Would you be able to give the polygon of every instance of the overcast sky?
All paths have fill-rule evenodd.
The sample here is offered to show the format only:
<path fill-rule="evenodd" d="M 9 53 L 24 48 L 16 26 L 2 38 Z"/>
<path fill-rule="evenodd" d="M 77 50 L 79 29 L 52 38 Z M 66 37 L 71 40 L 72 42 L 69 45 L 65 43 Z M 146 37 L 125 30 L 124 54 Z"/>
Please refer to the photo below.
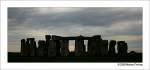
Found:
<path fill-rule="evenodd" d="M 102 39 L 113 40 L 118 40 L 116 41 L 124 40 L 128 43 L 128 47 L 129 47 L 128 51 L 131 51 L 142 52 L 142 8 L 140 7 L 111 7 L 107 8 L 103 7 L 97 7 L 93 8 L 83 7 L 57 7 L 41 8 L 43 7 L 35 8 L 23 8 L 19 7 L 21 8 L 8 8 L 8 52 L 19 52 L 20 50 L 20 40 L 26 38 L 31 37 L 35 37 L 36 41 L 42 39 L 42 40 L 46 39 L 44 38 L 46 34 L 51 34 L 62 36 L 75 36 L 82 35 L 86 36 L 101 35 Z M 72 50 L 73 50 L 74 45 L 72 42 L 69 47 L 71 51 Z"/>

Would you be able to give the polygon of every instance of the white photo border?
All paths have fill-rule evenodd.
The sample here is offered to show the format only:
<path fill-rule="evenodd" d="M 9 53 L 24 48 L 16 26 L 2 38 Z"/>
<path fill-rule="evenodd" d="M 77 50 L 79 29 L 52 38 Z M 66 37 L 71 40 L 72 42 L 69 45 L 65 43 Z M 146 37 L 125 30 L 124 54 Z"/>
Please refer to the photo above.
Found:
<path fill-rule="evenodd" d="M 149 39 L 150 39 L 149 36 L 150 36 L 149 22 L 150 17 L 149 16 L 149 1 L 2 1 L 1 4 L 1 50 L 1 59 L 0 64 L 1 62 L 1 68 L 4 69 L 149 69 L 150 64 L 149 63 L 150 56 Z M 7 8 L 9 7 L 142 7 L 143 9 L 143 48 L 143 62 L 141 63 L 131 63 L 134 64 L 142 64 L 142 66 L 119 66 L 118 63 L 8 63 L 7 60 L 7 19 L 8 21 L 7 14 Z"/>

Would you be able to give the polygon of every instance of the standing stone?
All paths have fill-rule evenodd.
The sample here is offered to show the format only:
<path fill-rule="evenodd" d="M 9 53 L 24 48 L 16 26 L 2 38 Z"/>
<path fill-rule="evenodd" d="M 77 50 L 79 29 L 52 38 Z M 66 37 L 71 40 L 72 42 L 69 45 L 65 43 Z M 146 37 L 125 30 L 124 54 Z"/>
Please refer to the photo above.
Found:
<path fill-rule="evenodd" d="M 69 54 L 69 48 L 68 50 L 69 46 L 69 40 L 61 40 L 61 56 L 68 56 Z"/>
<path fill-rule="evenodd" d="M 25 47 L 26 49 L 26 46 L 25 39 L 22 39 L 21 42 L 21 56 L 24 56 L 26 52 Z"/>
<path fill-rule="evenodd" d="M 52 35 L 52 40 L 55 42 L 53 42 L 56 49 L 55 52 L 56 50 L 56 56 L 60 56 L 60 45 L 61 47 L 60 42 L 61 37 L 60 36 Z"/>
<path fill-rule="evenodd" d="M 101 56 L 107 56 L 108 54 L 108 40 L 102 40 L 101 42 L 100 55 Z"/>
<path fill-rule="evenodd" d="M 36 43 L 34 38 L 30 38 L 30 56 L 35 56 L 36 54 Z"/>
<path fill-rule="evenodd" d="M 95 55 L 94 46 L 93 48 L 94 42 L 93 44 L 94 40 L 90 39 L 89 41 L 88 39 L 88 55 L 90 56 L 94 56 Z"/>
<path fill-rule="evenodd" d="M 125 46 L 124 50 L 125 54 L 126 56 L 128 52 L 128 46 L 126 42 L 125 43 L 124 47 Z"/>
<path fill-rule="evenodd" d="M 126 56 L 127 55 L 127 51 L 128 47 L 127 49 L 127 43 L 124 41 L 118 41 L 117 44 L 118 44 L 117 48 L 118 52 L 118 56 Z"/>
<path fill-rule="evenodd" d="M 101 51 L 100 53 L 101 45 L 102 40 L 101 39 L 97 39 L 95 40 L 96 46 L 95 47 L 96 55 L 94 56 L 101 56 Z"/>
<path fill-rule="evenodd" d="M 48 47 L 50 47 L 50 42 L 51 36 L 49 35 L 45 35 L 46 40 L 46 44 L 44 50 L 44 56 L 48 56 Z"/>
<path fill-rule="evenodd" d="M 51 38 L 51 36 L 49 35 L 45 35 L 46 40 L 50 40 Z"/>
<path fill-rule="evenodd" d="M 127 51 L 128 47 L 126 42 L 124 40 L 123 47 L 123 56 L 126 56 L 127 55 Z"/>
<path fill-rule="evenodd" d="M 39 40 L 38 43 L 39 47 L 38 45 L 38 56 L 44 56 L 44 52 L 45 42 L 44 40 Z"/>
<path fill-rule="evenodd" d="M 84 49 L 85 51 L 84 40 L 82 40 L 82 36 L 81 36 L 77 37 L 77 39 L 75 41 L 75 56 L 84 56 L 85 54 L 85 53 Z"/>
<path fill-rule="evenodd" d="M 84 56 L 86 52 L 86 48 L 85 44 L 83 44 L 82 43 L 83 49 L 84 53 L 83 51 L 83 56 Z M 84 43 L 84 40 L 83 42 Z"/>
<path fill-rule="evenodd" d="M 61 44 L 60 46 L 60 40 L 55 40 L 54 43 L 55 41 L 56 51 L 56 56 L 60 56 L 60 48 Z"/>
<path fill-rule="evenodd" d="M 49 57 L 56 56 L 56 45 L 54 41 L 55 40 L 49 40 L 48 53 L 48 55 Z"/>
<path fill-rule="evenodd" d="M 108 51 L 109 55 L 110 56 L 115 56 L 116 52 L 115 49 L 116 41 L 115 40 L 111 40 L 109 44 L 109 53 Z"/>
<path fill-rule="evenodd" d="M 96 56 L 98 52 L 96 51 L 98 50 L 97 47 L 97 41 L 93 38 L 89 40 L 88 43 L 88 55 L 91 56 Z"/>
<path fill-rule="evenodd" d="M 35 51 L 34 50 L 34 55 L 37 56 L 36 51 L 37 53 L 37 48 L 36 41 L 33 42 L 34 49 Z"/>
<path fill-rule="evenodd" d="M 30 40 L 31 39 L 27 38 L 25 51 L 25 56 L 30 56 Z"/>
<path fill-rule="evenodd" d="M 118 40 L 117 45 L 118 56 L 121 56 L 122 52 L 122 48 L 120 40 L 119 42 Z"/>
<path fill-rule="evenodd" d="M 96 35 L 92 37 L 90 37 L 92 38 L 88 40 L 88 55 L 91 56 L 99 56 L 100 55 L 100 51 L 101 45 L 100 44 L 101 40 L 102 40 L 100 35 Z"/>
<path fill-rule="evenodd" d="M 101 43 L 102 40 L 100 35 L 96 35 L 92 37 L 96 38 L 95 39 L 95 43 L 94 41 L 95 45 L 94 48 L 95 46 L 95 56 L 100 56 L 101 52 L 100 53 Z"/>

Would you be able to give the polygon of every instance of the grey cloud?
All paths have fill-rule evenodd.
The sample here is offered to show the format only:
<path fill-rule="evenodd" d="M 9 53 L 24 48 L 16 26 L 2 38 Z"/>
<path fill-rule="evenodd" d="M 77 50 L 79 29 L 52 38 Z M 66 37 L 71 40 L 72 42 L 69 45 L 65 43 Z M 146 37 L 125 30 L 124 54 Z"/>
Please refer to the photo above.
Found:
<path fill-rule="evenodd" d="M 100 34 L 104 37 L 101 37 L 105 39 L 109 38 L 109 39 L 116 35 L 121 36 L 125 36 L 130 35 L 135 36 L 139 35 L 140 37 L 142 34 L 142 8 L 138 7 L 122 8 L 117 8 L 119 7 L 113 8 L 115 7 L 111 7 L 107 8 L 72 8 L 74 9 L 78 9 L 76 10 L 71 11 L 71 9 L 68 9 L 62 12 L 63 11 L 58 12 L 57 9 L 54 10 L 50 8 L 43 11 L 44 12 L 39 12 L 41 8 L 8 8 L 8 39 L 10 43 L 9 46 L 13 45 L 14 44 L 10 42 L 16 41 L 20 41 L 20 39 L 30 37 L 34 37 L 38 40 L 39 39 L 44 39 L 44 35 L 47 34 L 54 34 L 64 36 L 74 36 L 82 34 L 80 35 L 90 36 L 98 34 Z M 136 41 L 128 41 L 130 46 L 142 46 L 142 40 L 138 40 Z M 20 46 L 18 45 L 16 44 L 16 46 Z"/>
<path fill-rule="evenodd" d="M 34 9 L 32 8 L 14 8 L 16 7 L 13 8 L 9 7 L 8 10 L 8 19 L 13 19 L 17 21 L 19 25 L 20 24 L 23 23 L 26 19 L 30 18 L 32 14 L 34 11 Z M 10 24 L 11 24 L 11 23 L 10 22 Z"/>
<path fill-rule="evenodd" d="M 87 8 L 86 10 L 86 8 L 82 10 L 81 11 L 65 13 L 58 13 L 54 15 L 55 14 L 51 15 L 48 15 L 48 13 L 46 17 L 44 14 L 44 17 L 41 16 L 38 18 L 33 19 L 34 22 L 34 19 L 36 23 L 40 23 L 44 22 L 48 24 L 46 25 L 58 25 L 62 24 L 63 25 L 65 23 L 70 23 L 70 25 L 73 21 L 73 23 L 77 23 L 83 25 L 98 26 L 96 25 L 103 26 L 109 25 L 111 24 L 122 21 L 122 22 L 125 21 L 130 21 L 130 20 L 132 21 L 141 20 L 142 16 L 142 12 L 141 12 L 142 10 L 131 12 L 133 11 L 116 11 L 118 10 L 111 12 L 111 10 L 109 10 L 110 11 L 105 13 L 105 10 L 108 11 L 109 7 L 108 9 L 106 8 L 107 9 L 103 8 L 105 9 L 102 8 L 103 9 L 93 8 Z M 40 20 L 41 21 L 36 21 L 36 20 Z M 133 8 L 128 8 L 131 9 Z M 55 23 L 57 24 L 52 24 Z"/>
<path fill-rule="evenodd" d="M 73 12 L 75 11 L 71 12 L 67 12 L 57 13 L 53 12 L 51 15 L 51 12 L 43 15 L 44 14 L 40 15 L 40 13 L 36 14 L 34 13 L 37 13 L 37 9 L 39 8 L 32 9 L 34 8 L 25 8 L 17 9 L 12 8 L 12 9 L 10 8 L 9 10 L 10 14 L 8 14 L 8 18 L 13 18 L 17 19 L 18 24 L 22 23 L 27 19 L 32 21 L 28 23 L 35 24 L 45 24 L 45 26 L 56 25 L 65 25 L 65 23 L 69 23 L 72 24 L 72 22 L 78 24 L 84 25 L 88 25 L 93 26 L 93 25 L 98 26 L 96 25 L 103 26 L 108 25 L 121 21 L 128 21 L 132 20 L 136 21 L 137 20 L 141 20 L 142 18 L 142 8 L 140 8 L 133 10 L 133 8 L 125 8 L 125 10 L 118 9 L 120 10 L 117 9 L 119 8 L 100 8 L 102 9 L 96 8 L 84 8 L 80 10 Z M 33 12 L 34 14 L 34 15 L 32 14 Z M 49 10 L 51 10 L 50 8 Z M 20 21 L 22 22 L 19 22 Z"/>

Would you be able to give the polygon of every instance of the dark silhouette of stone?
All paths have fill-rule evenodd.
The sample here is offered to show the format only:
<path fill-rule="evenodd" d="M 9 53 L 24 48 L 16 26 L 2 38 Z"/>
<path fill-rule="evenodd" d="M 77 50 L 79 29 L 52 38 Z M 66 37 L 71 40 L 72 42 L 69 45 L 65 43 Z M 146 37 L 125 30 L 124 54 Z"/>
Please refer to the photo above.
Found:
<path fill-rule="evenodd" d="M 118 56 L 122 56 L 123 49 L 122 46 L 123 48 L 122 42 L 123 41 L 118 41 L 117 44 Z"/>
<path fill-rule="evenodd" d="M 48 55 L 49 57 L 56 56 L 56 45 L 54 41 L 55 40 L 49 40 L 49 41 L 48 45 L 49 43 L 48 50 Z"/>
<path fill-rule="evenodd" d="M 52 47 L 50 46 L 50 42 L 51 36 L 49 35 L 45 35 L 46 43 L 44 50 L 44 56 L 48 56 L 48 47 Z"/>
<path fill-rule="evenodd" d="M 44 40 L 39 40 L 38 43 L 39 47 L 38 45 L 38 53 L 37 51 L 38 55 L 39 56 L 44 56 L 44 50 L 45 44 L 46 44 Z"/>
<path fill-rule="evenodd" d="M 125 57 L 127 54 L 128 50 L 128 46 L 126 42 L 124 42 L 123 54 Z"/>
<path fill-rule="evenodd" d="M 56 50 L 56 56 L 60 56 L 60 48 L 61 50 L 60 46 L 61 48 L 60 41 L 62 39 L 64 39 L 62 37 L 54 35 L 52 35 L 52 40 L 55 40 L 53 42 L 53 46 L 55 46 Z"/>
<path fill-rule="evenodd" d="M 82 36 L 78 36 L 76 40 L 75 41 L 75 56 L 84 56 L 85 50 L 84 41 Z"/>
<path fill-rule="evenodd" d="M 117 44 L 118 44 L 117 48 L 118 52 L 118 56 L 126 56 L 127 54 L 127 47 L 128 47 L 126 42 L 124 41 L 118 41 Z"/>
<path fill-rule="evenodd" d="M 89 56 L 100 56 L 100 51 L 99 51 L 101 47 L 100 43 L 101 41 L 102 40 L 100 35 L 96 35 L 94 36 L 90 39 L 88 41 L 88 52 Z"/>
<path fill-rule="evenodd" d="M 100 50 L 101 48 L 101 43 L 102 41 L 101 36 L 97 35 L 99 36 L 94 36 L 95 38 L 95 44 L 94 48 L 96 48 L 92 51 L 95 51 L 95 56 L 100 56 L 101 54 Z M 96 37 L 97 37 L 97 38 L 96 39 Z"/>
<path fill-rule="evenodd" d="M 135 51 L 131 51 L 127 54 L 129 54 L 129 56 L 135 56 L 136 54 L 136 52 Z"/>
<path fill-rule="evenodd" d="M 111 40 L 109 44 L 109 53 L 108 51 L 109 55 L 110 56 L 115 56 L 116 54 L 115 48 L 116 42 L 115 40 Z"/>
<path fill-rule="evenodd" d="M 25 51 L 24 56 L 30 56 L 30 40 L 31 39 L 27 38 Z"/>
<path fill-rule="evenodd" d="M 86 47 L 84 43 L 83 45 L 82 43 L 83 49 L 84 53 L 83 51 L 83 56 L 85 56 L 86 51 Z M 84 41 L 83 40 L 83 42 L 84 42 Z"/>
<path fill-rule="evenodd" d="M 51 35 L 45 35 L 46 40 L 50 40 L 51 39 Z"/>
<path fill-rule="evenodd" d="M 97 40 L 101 39 L 102 41 L 101 36 L 102 35 L 95 35 L 91 38 L 94 39 L 99 39 Z"/>
<path fill-rule="evenodd" d="M 61 47 L 61 52 L 60 50 L 61 56 L 68 56 L 69 54 L 69 48 L 68 50 L 69 46 L 69 40 L 62 40 L 60 41 Z"/>
<path fill-rule="evenodd" d="M 64 39 L 64 38 L 60 36 L 52 35 L 52 40 L 60 40 Z"/>
<path fill-rule="evenodd" d="M 95 55 L 94 46 L 93 48 L 94 42 L 95 41 L 91 39 L 89 40 L 88 41 L 88 52 L 89 56 L 94 56 Z"/>
<path fill-rule="evenodd" d="M 78 37 L 79 36 L 75 37 L 64 37 L 53 35 L 52 36 L 52 40 L 76 40 Z M 100 39 L 102 37 L 100 35 L 96 35 L 92 37 L 86 37 L 82 36 L 83 41 L 84 40 L 88 40 L 92 38 L 96 39 Z"/>
<path fill-rule="evenodd" d="M 21 53 L 8 53 L 8 61 L 20 61 L 18 60 L 25 61 L 32 61 L 30 62 L 38 61 L 36 62 L 41 61 L 59 62 L 67 62 L 65 61 L 74 62 L 110 62 L 123 62 L 121 61 L 130 62 L 142 62 L 142 53 L 137 53 L 133 51 L 132 50 L 129 54 L 127 51 L 128 51 L 128 46 L 126 42 L 124 41 L 117 41 L 117 49 L 118 53 L 115 52 L 115 48 L 116 42 L 115 40 L 111 40 L 109 43 L 109 50 L 108 47 L 108 40 L 102 40 L 100 35 L 96 35 L 91 37 L 86 37 L 79 35 L 81 36 L 73 37 L 65 37 L 53 35 L 45 35 L 45 39 L 47 40 L 39 40 L 38 43 L 38 48 L 36 45 L 35 39 L 33 38 L 21 39 Z M 69 40 L 75 40 L 75 51 L 73 51 L 69 52 Z M 86 51 L 85 47 L 84 40 L 88 40 L 88 44 L 87 48 L 88 50 Z M 117 57 L 115 56 L 118 55 Z M 17 58 L 14 58 L 15 57 Z"/>
<path fill-rule="evenodd" d="M 108 54 L 108 40 L 102 40 L 101 43 L 101 47 L 99 51 L 100 51 L 100 56 L 107 56 Z"/>
<path fill-rule="evenodd" d="M 24 56 L 26 52 L 25 47 L 26 49 L 26 44 L 25 39 L 21 39 L 21 56 Z"/>
<path fill-rule="evenodd" d="M 101 35 L 97 35 L 90 37 L 86 37 L 79 35 L 81 36 L 73 37 L 63 37 L 54 35 L 50 36 L 52 35 L 45 35 L 45 37 L 46 41 L 42 40 L 39 40 L 38 44 L 38 48 L 36 47 L 36 43 L 34 38 L 27 38 L 27 41 L 24 40 L 26 39 L 22 39 L 21 42 L 21 55 L 24 56 L 36 56 L 36 54 L 39 56 L 50 56 L 48 57 L 57 56 L 69 56 L 70 52 L 69 51 L 69 40 L 75 40 L 75 48 L 74 55 L 77 56 L 115 56 L 117 54 L 119 56 L 125 56 L 129 53 L 127 53 L 128 47 L 127 43 L 124 41 L 118 41 L 117 44 L 117 49 L 118 53 L 116 53 L 115 48 L 116 42 L 115 40 L 111 40 L 109 44 L 109 51 L 108 48 L 108 40 L 103 40 L 101 39 Z M 84 43 L 84 40 L 88 40 L 87 52 L 86 53 L 85 47 L 86 47 Z"/>
<path fill-rule="evenodd" d="M 30 56 L 35 56 L 36 54 L 36 43 L 34 38 L 29 38 L 30 51 Z"/>
<path fill-rule="evenodd" d="M 56 40 L 54 41 L 56 48 L 56 56 L 60 56 L 60 48 L 61 50 L 60 40 Z"/>

